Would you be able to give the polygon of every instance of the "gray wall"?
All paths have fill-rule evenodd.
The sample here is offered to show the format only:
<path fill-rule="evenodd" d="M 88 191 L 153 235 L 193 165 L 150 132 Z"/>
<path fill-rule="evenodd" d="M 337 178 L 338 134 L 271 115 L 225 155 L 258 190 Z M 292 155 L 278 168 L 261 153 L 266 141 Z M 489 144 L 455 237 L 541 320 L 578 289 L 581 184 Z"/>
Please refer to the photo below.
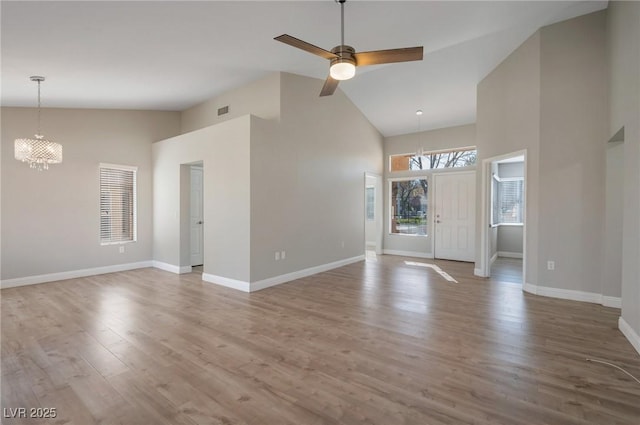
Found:
<path fill-rule="evenodd" d="M 249 84 L 220 94 L 182 112 L 181 117 L 181 133 L 185 133 L 249 114 L 265 119 L 278 119 L 280 115 L 280 74 L 274 72 L 266 77 L 257 80 Z M 229 106 L 229 113 L 220 116 L 217 115 L 218 108 Z"/>
<path fill-rule="evenodd" d="M 523 255 L 523 226 L 513 225 L 502 225 L 497 227 L 496 248 L 498 256 L 512 256 Z"/>
<path fill-rule="evenodd" d="M 179 130 L 179 112 L 102 110 L 46 109 L 42 110 L 42 129 L 47 137 L 63 145 L 63 163 L 51 166 L 48 171 L 38 172 L 13 158 L 13 143 L 15 138 L 33 136 L 36 123 L 36 110 L 29 108 L 2 108 L 2 259 L 2 280 L 152 260 L 152 183 L 151 150 L 152 142 L 177 134 Z M 99 181 L 98 166 L 100 162 L 137 166 L 138 212 L 138 225 L 137 242 L 124 245 L 126 251 L 120 255 L 118 245 L 101 246 L 99 238 Z"/>
<path fill-rule="evenodd" d="M 158 142 L 153 144 L 153 216 L 154 220 L 153 235 L 153 259 L 174 267 L 190 267 L 189 246 L 190 233 L 188 199 L 190 189 L 188 168 L 183 165 L 202 161 L 203 169 L 204 255 L 204 273 L 242 281 L 249 281 L 250 205 L 250 177 L 249 156 L 251 117 L 247 115 Z"/>
<path fill-rule="evenodd" d="M 599 279 L 602 271 L 604 207 L 604 189 L 607 104 L 605 35 L 606 12 L 602 11 L 541 28 L 541 92 L 539 209 L 540 213 L 539 238 L 539 285 L 600 294 L 601 286 Z M 546 260 L 555 260 L 555 271 L 547 271 Z"/>
<path fill-rule="evenodd" d="M 414 171 L 396 172 L 389 172 L 389 159 L 390 155 L 414 153 L 421 147 L 426 151 L 448 149 L 460 147 L 476 146 L 476 129 L 474 124 L 465 125 L 435 130 L 413 133 L 385 138 L 384 143 L 384 221 L 383 225 L 384 239 L 384 251 L 403 253 L 429 257 L 433 256 L 432 245 L 431 224 L 428 228 L 428 235 L 425 237 L 391 234 L 389 230 L 390 219 L 389 215 L 390 209 L 389 203 L 390 199 L 388 178 L 415 177 L 427 176 L 429 187 L 432 187 L 432 173 L 428 171 L 422 173 Z M 429 190 L 428 203 L 433 204 L 432 195 L 433 191 Z M 432 223 L 431 209 L 430 207 L 427 219 L 428 223 Z"/>
<path fill-rule="evenodd" d="M 640 352 L 640 285 L 640 66 L 640 2 L 620 2 L 614 1 L 609 3 L 607 22 L 608 52 L 607 62 L 609 70 L 609 120 L 608 137 L 612 136 L 624 127 L 623 223 L 622 282 L 622 318 L 631 331 L 626 334 L 632 340 L 631 332 L 635 332 L 635 347 Z"/>
<path fill-rule="evenodd" d="M 525 282 L 537 283 L 538 279 L 538 244 L 539 222 L 538 200 L 540 117 L 540 33 L 536 32 L 497 67 L 478 85 L 477 118 L 476 126 L 477 132 L 478 162 L 480 165 L 484 159 L 526 150 L 528 165 L 527 169 L 526 212 L 526 271 Z M 476 268 L 484 268 L 481 252 L 481 239 L 479 233 L 476 238 Z M 488 227 L 489 217 L 479 213 L 475 229 L 479 232 Z M 482 184 L 478 184 L 477 199 L 483 199 Z M 482 169 L 478 167 L 477 181 L 482 182 Z"/>
<path fill-rule="evenodd" d="M 251 278 L 252 282 L 325 264 L 364 255 L 364 172 L 382 174 L 383 138 L 340 89 L 331 97 L 318 97 L 323 81 L 281 72 L 281 117 L 279 122 L 257 120 L 252 128 L 251 151 Z M 274 252 L 286 250 L 286 260 L 274 261 Z"/>
<path fill-rule="evenodd" d="M 498 163 L 498 168 L 497 173 L 500 178 L 515 178 L 524 177 L 524 162 L 509 162 L 505 163 Z"/>
<path fill-rule="evenodd" d="M 246 105 L 254 105 L 262 111 L 264 93 L 277 92 L 277 100 L 271 100 L 271 105 L 278 105 L 277 115 L 267 119 L 246 115 L 215 124 L 208 113 L 189 118 L 191 127 L 206 127 L 153 144 L 154 181 L 154 259 L 175 266 L 188 266 L 184 237 L 188 234 L 187 221 L 182 219 L 189 210 L 180 207 L 180 165 L 198 161 L 204 164 L 205 232 L 205 273 L 242 282 L 254 282 L 364 255 L 364 172 L 381 174 L 383 155 L 382 136 L 339 89 L 332 97 L 318 97 L 323 81 L 285 73 L 276 73 L 251 85 L 257 88 L 253 101 L 243 89 L 220 96 L 231 105 L 236 104 L 235 92 Z M 275 260 L 275 251 L 286 251 L 285 260 Z M 339 131 L 329 123 L 346 123 Z M 214 99 L 204 104 L 213 105 L 219 101 Z"/>
<path fill-rule="evenodd" d="M 529 284 L 590 293 L 601 293 L 600 285 L 604 212 L 604 174 L 606 107 L 606 85 L 605 12 L 599 12 L 545 27 L 531 37 L 479 84 L 478 91 L 478 110 L 477 129 L 479 157 L 484 158 L 506 154 L 522 149 L 527 150 L 526 249 L 527 254 L 525 281 Z M 556 271 L 546 271 L 546 260 L 556 261 Z M 482 267 L 482 258 L 477 258 L 478 267 Z"/>
<path fill-rule="evenodd" d="M 623 235 L 624 181 L 624 142 L 611 142 L 607 144 L 606 157 L 605 226 L 604 251 L 604 268 L 602 278 L 602 294 L 608 296 L 621 297 L 622 281 Z"/>

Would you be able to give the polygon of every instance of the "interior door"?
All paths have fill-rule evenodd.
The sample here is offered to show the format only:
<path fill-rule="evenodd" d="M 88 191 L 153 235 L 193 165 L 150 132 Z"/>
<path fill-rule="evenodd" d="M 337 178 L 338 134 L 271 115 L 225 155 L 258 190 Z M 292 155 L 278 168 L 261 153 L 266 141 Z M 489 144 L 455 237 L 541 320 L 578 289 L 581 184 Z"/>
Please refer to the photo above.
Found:
<path fill-rule="evenodd" d="M 434 247 L 434 254 L 435 258 L 470 262 L 475 260 L 475 190 L 476 172 L 462 172 L 460 173 L 446 173 L 434 175 L 435 194 L 434 225 L 435 230 Z"/>
<path fill-rule="evenodd" d="M 203 254 L 203 170 L 201 167 L 191 166 L 191 185 L 190 208 L 191 232 L 191 266 L 202 265 L 204 261 Z"/>

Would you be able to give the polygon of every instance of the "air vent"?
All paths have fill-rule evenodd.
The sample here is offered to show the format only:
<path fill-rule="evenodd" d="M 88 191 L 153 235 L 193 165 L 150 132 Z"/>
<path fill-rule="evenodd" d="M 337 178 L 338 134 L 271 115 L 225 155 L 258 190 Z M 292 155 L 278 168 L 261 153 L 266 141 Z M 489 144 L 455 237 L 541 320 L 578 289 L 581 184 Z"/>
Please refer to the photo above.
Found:
<path fill-rule="evenodd" d="M 229 106 L 226 106 L 219 108 L 217 111 L 218 116 L 220 116 L 228 113 L 229 111 Z"/>

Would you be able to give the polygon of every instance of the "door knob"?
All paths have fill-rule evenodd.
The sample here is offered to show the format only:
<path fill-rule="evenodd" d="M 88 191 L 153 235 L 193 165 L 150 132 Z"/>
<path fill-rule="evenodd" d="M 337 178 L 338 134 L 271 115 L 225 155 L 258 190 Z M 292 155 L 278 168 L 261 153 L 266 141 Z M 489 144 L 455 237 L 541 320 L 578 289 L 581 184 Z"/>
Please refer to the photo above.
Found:
<path fill-rule="evenodd" d="M 198 221 L 197 224 L 203 224 L 203 221 Z"/>
<path fill-rule="evenodd" d="M 440 223 L 440 220 L 436 220 L 436 223 Z"/>

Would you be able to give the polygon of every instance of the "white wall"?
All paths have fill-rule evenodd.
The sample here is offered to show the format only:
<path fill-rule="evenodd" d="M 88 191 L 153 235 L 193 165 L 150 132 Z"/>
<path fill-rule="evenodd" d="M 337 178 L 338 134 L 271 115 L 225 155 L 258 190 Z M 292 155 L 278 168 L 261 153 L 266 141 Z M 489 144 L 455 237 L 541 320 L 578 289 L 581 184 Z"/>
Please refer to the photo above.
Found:
<path fill-rule="evenodd" d="M 384 145 L 384 218 L 383 230 L 384 234 L 384 252 L 405 253 L 411 255 L 432 257 L 432 237 L 429 224 L 427 237 L 406 235 L 391 234 L 389 230 L 390 223 L 389 188 L 388 179 L 393 178 L 414 177 L 427 176 L 429 187 L 432 187 L 431 172 L 417 173 L 415 171 L 389 172 L 389 159 L 390 155 L 414 153 L 421 147 L 426 151 L 472 146 L 476 146 L 475 129 L 474 124 L 460 126 L 396 136 L 385 138 Z M 432 191 L 429 191 L 428 198 L 429 205 L 433 204 Z M 429 207 L 427 222 L 432 223 L 431 210 Z"/>
<path fill-rule="evenodd" d="M 153 144 L 153 217 L 154 221 L 153 244 L 153 259 L 171 268 L 177 269 L 190 266 L 188 236 L 190 232 L 188 200 L 190 189 L 188 168 L 183 165 L 202 161 L 204 173 L 203 178 L 204 242 L 204 273 L 245 282 L 249 282 L 250 204 L 250 168 L 249 153 L 251 121 L 252 117 L 246 115 L 238 118 L 158 142 Z"/>
<path fill-rule="evenodd" d="M 179 129 L 179 113 L 165 112 L 101 110 L 47 109 L 42 110 L 42 130 L 47 137 L 63 145 L 63 163 L 49 167 L 48 171 L 39 172 L 14 159 L 13 148 L 14 138 L 33 136 L 36 124 L 36 110 L 31 108 L 2 108 L 2 280 L 22 278 L 147 261 L 152 260 L 152 193 L 151 142 L 177 134 Z M 99 238 L 99 181 L 98 166 L 100 162 L 137 166 L 138 212 L 138 225 L 137 242 L 124 245 L 126 252 L 119 254 L 119 245 L 101 246 Z"/>
<path fill-rule="evenodd" d="M 619 326 L 640 353 L 640 42 L 640 3 L 611 1 L 609 5 L 607 17 L 607 31 L 609 99 L 609 120 L 608 137 L 612 136 L 624 127 L 623 223 L 622 280 L 622 317 Z"/>

